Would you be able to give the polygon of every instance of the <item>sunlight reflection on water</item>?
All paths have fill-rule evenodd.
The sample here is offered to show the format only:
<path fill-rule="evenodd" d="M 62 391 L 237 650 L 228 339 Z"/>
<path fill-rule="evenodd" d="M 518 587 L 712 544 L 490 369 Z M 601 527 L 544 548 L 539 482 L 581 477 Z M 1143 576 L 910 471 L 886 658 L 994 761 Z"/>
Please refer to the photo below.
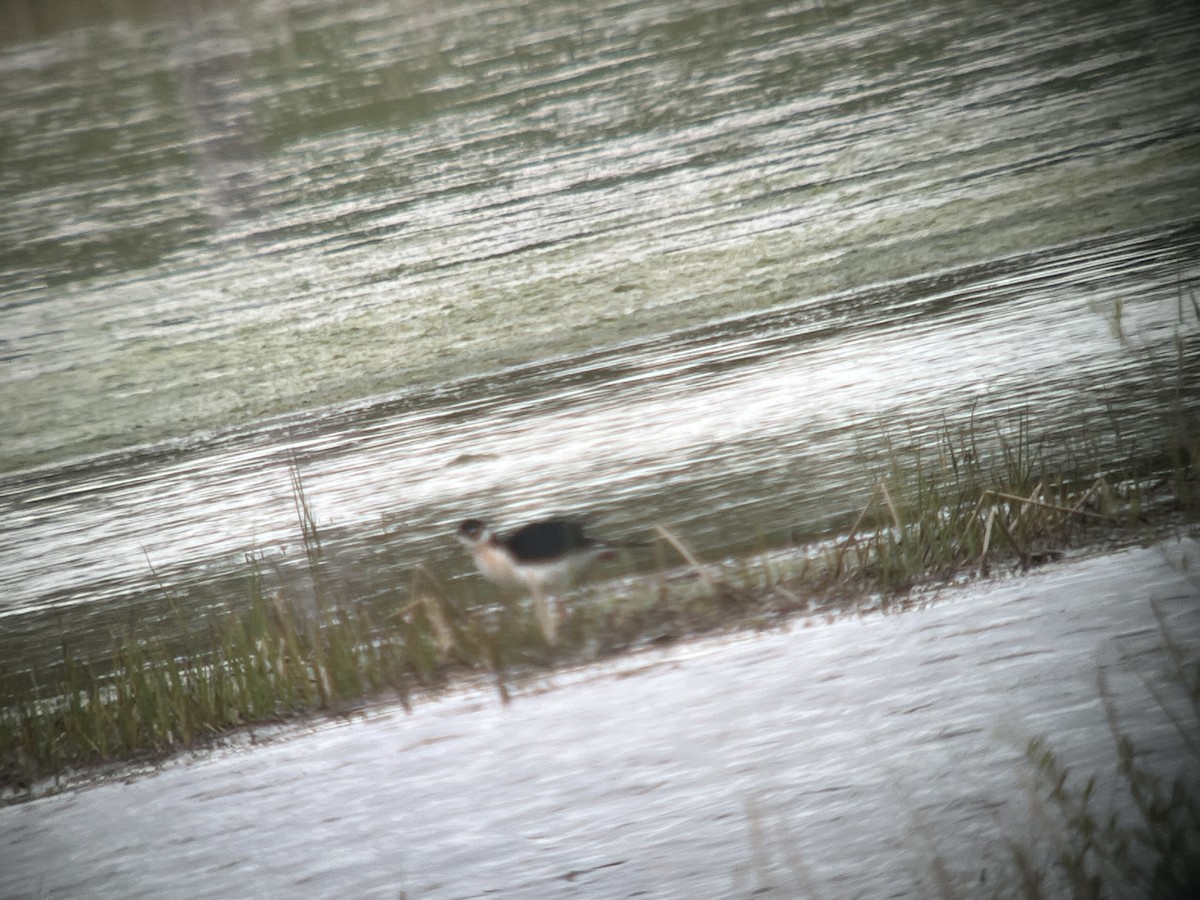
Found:
<path fill-rule="evenodd" d="M 0 652 L 20 658 L 54 646 L 81 619 L 131 616 L 163 584 L 187 592 L 238 572 L 244 553 L 298 542 L 288 465 L 298 464 L 331 548 L 379 594 L 418 560 L 453 578 L 466 564 L 446 535 L 456 517 L 482 513 L 508 524 L 537 512 L 590 510 L 618 534 L 672 522 L 701 553 L 723 554 L 821 533 L 860 506 L 883 429 L 901 448 L 973 419 L 985 427 L 1026 410 L 1037 430 L 1157 439 L 1170 379 L 1193 386 L 1173 342 L 1194 346 L 1195 323 L 1178 310 L 1196 272 L 1196 198 L 1194 23 L 1169 8 L 1082 10 L 1068 0 L 984 9 L 952 2 L 832 4 L 645 3 L 426 4 L 286 2 L 200 10 L 195 17 L 107 21 L 12 39 L 0 54 L 3 218 L 0 462 Z M 239 602 L 243 590 L 204 594 L 187 603 Z"/>
<path fill-rule="evenodd" d="M 68 476 L 60 489 L 38 479 L 9 486 L 2 586 L 9 615 L 153 589 L 155 571 L 194 579 L 256 548 L 274 554 L 298 541 L 289 466 L 297 465 L 329 548 L 386 584 L 404 583 L 408 567 L 421 560 L 446 575 L 470 568 L 447 536 L 459 518 L 479 514 L 505 524 L 547 512 L 588 510 L 615 534 L 632 534 L 669 521 L 702 553 L 728 552 L 737 530 L 771 544 L 825 533 L 862 505 L 881 455 L 871 449 L 886 433 L 895 448 L 928 445 L 936 434 L 973 424 L 983 443 L 1024 415 L 1037 431 L 1085 435 L 1102 448 L 1120 421 L 1128 441 L 1153 434 L 1163 414 L 1162 379 L 1192 378 L 1179 372 L 1175 337 L 1198 332 L 1180 313 L 1177 280 L 1200 240 L 1193 228 L 1169 237 L 1136 237 L 956 275 L 951 286 L 900 285 L 825 302 L 816 321 L 808 307 L 741 318 L 618 348 L 463 381 L 443 390 L 271 423 L 208 443 L 99 467 L 85 482 Z M 1115 331 L 1110 306 L 1122 298 L 1122 334 Z"/>

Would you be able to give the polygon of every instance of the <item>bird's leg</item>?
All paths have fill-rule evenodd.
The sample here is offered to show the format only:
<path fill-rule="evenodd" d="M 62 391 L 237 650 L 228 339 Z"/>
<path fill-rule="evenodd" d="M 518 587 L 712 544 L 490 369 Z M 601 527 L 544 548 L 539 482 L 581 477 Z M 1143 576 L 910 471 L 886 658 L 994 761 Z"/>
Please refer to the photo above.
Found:
<path fill-rule="evenodd" d="M 549 598 L 553 608 L 552 613 L 555 619 L 556 625 L 556 629 L 560 630 L 566 624 L 567 618 L 567 612 L 565 603 L 561 596 L 556 595 Z"/>
<path fill-rule="evenodd" d="M 533 603 L 539 624 L 547 644 L 554 646 L 557 642 L 558 623 L 550 608 L 550 598 L 541 590 L 534 590 L 532 594 Z"/>

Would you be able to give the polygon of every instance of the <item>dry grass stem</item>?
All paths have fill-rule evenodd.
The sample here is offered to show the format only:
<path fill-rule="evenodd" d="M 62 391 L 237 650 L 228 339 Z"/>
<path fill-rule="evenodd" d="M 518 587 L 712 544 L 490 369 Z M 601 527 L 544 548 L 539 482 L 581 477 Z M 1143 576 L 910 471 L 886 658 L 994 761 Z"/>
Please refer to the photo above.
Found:
<path fill-rule="evenodd" d="M 710 595 L 715 596 L 719 594 L 719 589 L 717 584 L 705 568 L 694 555 L 687 546 L 665 527 L 657 524 L 654 529 L 656 534 L 673 548 L 687 564 L 703 581 Z"/>

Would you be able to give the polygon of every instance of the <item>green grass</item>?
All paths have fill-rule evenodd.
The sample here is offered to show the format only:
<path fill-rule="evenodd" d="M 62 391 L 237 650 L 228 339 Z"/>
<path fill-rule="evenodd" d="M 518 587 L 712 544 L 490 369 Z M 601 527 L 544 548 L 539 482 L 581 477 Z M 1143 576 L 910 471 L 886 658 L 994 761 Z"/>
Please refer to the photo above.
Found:
<path fill-rule="evenodd" d="M 1011 434 L 996 432 L 986 444 L 974 430 L 943 436 L 928 450 L 918 449 L 904 456 L 884 434 L 885 464 L 864 507 L 835 552 L 834 575 L 850 574 L 887 591 L 903 591 L 924 580 L 951 578 L 967 570 L 987 574 L 994 561 L 1017 560 L 1024 568 L 1054 558 L 1063 550 L 1123 527 L 1136 528 L 1143 519 L 1142 508 L 1150 499 L 1147 482 L 1132 464 L 1123 471 L 1098 474 L 1076 461 L 1082 451 L 1057 447 L 1059 459 L 1049 455 L 1043 442 L 1033 440 L 1022 417 Z"/>
<path fill-rule="evenodd" d="M 205 633 L 195 636 L 195 651 L 178 656 L 162 642 L 122 633 L 114 636 L 111 665 L 102 673 L 65 647 L 60 677 L 41 681 L 33 672 L 26 692 L 9 691 L 0 720 L 0 744 L 8 781 L 27 786 L 32 779 L 82 765 L 153 756 L 198 743 L 244 724 L 268 722 L 315 710 L 333 710 L 364 697 L 390 690 L 406 700 L 411 683 L 432 681 L 431 652 L 420 646 L 420 632 L 407 644 L 401 635 L 380 635 L 363 607 L 341 605 L 318 621 L 304 621 L 282 603 L 266 598 L 255 588 L 244 611 L 214 617 Z"/>
<path fill-rule="evenodd" d="M 657 571 L 604 587 L 604 597 L 571 604 L 555 647 L 548 647 L 528 604 L 494 604 L 451 595 L 422 565 L 413 567 L 411 583 L 386 600 L 390 615 L 355 597 L 325 571 L 319 526 L 297 467 L 292 469 L 293 490 L 315 610 L 293 603 L 280 591 L 268 592 L 258 558 L 248 558 L 244 601 L 183 629 L 185 640 L 141 634 L 132 626 L 112 635 L 111 657 L 103 664 L 79 657 L 67 642 L 54 673 L 0 673 L 0 790 L 17 797 L 47 776 L 114 761 L 153 758 L 207 742 L 240 727 L 353 707 L 375 697 L 398 697 L 406 704 L 414 691 L 438 688 L 454 677 L 485 676 L 506 700 L 513 680 L 559 663 L 593 660 L 646 643 L 665 642 L 727 626 L 770 627 L 799 611 L 831 613 L 873 602 L 885 608 L 903 604 L 909 590 L 919 584 L 988 572 L 998 566 L 1032 566 L 1075 545 L 1117 534 L 1127 538 L 1145 533 L 1151 505 L 1195 517 L 1198 497 L 1194 442 L 1184 431 L 1157 462 L 1166 466 L 1154 480 L 1149 463 L 1103 474 L 1077 462 L 1087 450 L 1051 457 L 1020 420 L 1010 434 L 943 434 L 916 451 L 900 451 L 884 436 L 878 471 L 868 468 L 864 508 L 842 533 L 801 551 L 771 550 L 718 564 L 701 562 L 673 530 L 656 528 Z"/>

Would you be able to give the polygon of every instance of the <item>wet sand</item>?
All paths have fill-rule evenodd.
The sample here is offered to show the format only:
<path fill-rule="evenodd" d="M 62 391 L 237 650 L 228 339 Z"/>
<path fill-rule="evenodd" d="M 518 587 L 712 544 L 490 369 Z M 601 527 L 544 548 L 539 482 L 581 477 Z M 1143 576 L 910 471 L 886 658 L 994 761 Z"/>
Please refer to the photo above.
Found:
<path fill-rule="evenodd" d="M 1101 669 L 1125 730 L 1151 770 L 1173 778 L 1188 764 L 1185 742 L 1149 692 L 1148 684 L 1179 700 L 1168 678 L 1155 605 L 1174 639 L 1190 650 L 1200 636 L 1200 545 L 1187 539 L 1058 563 L 1027 575 L 944 591 L 924 607 L 893 615 L 792 620 L 788 628 L 761 634 L 734 634 L 640 652 L 603 667 L 557 673 L 524 688 L 507 707 L 483 687 L 420 703 L 411 714 L 390 706 L 255 745 L 178 759 L 154 772 L 0 809 L 0 897 L 548 897 L 929 896 L 946 884 L 960 897 L 1016 894 L 1009 841 L 1036 841 L 1028 785 L 1035 771 L 1023 756 L 1028 738 L 1041 735 L 1080 779 L 1096 773 L 1099 808 L 1112 802 L 1116 751 L 1096 680 Z"/>

